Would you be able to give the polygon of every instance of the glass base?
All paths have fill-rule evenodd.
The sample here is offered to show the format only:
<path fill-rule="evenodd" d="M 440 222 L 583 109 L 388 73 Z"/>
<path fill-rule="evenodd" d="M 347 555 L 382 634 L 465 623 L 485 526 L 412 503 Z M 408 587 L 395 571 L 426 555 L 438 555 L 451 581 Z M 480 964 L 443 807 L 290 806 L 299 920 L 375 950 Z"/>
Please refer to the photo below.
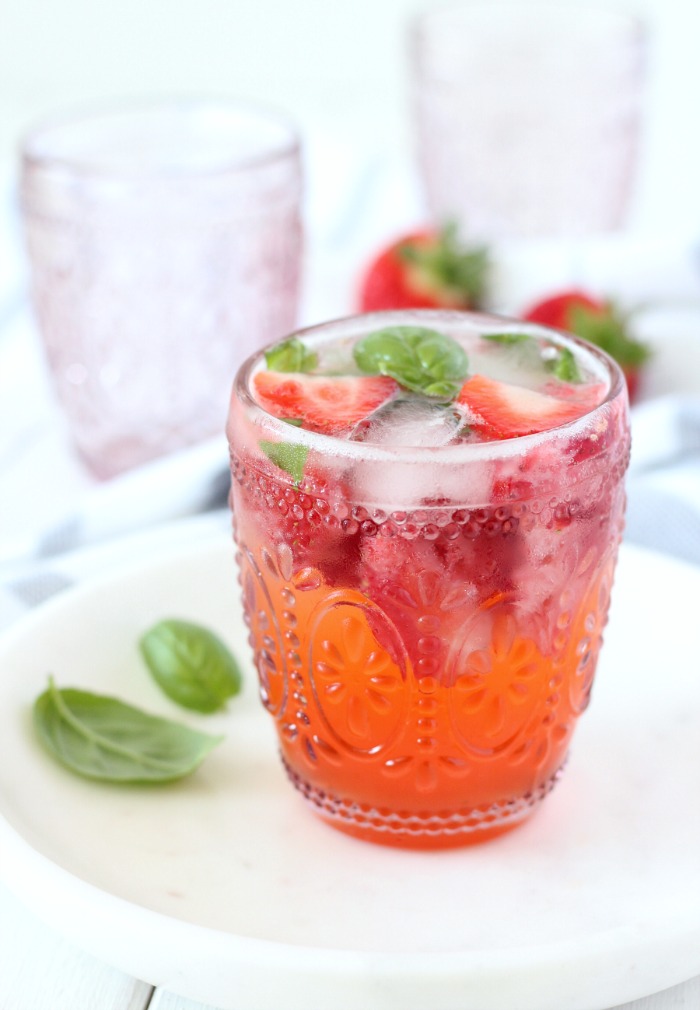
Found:
<path fill-rule="evenodd" d="M 563 773 L 563 765 L 535 789 L 519 797 L 497 801 L 491 804 L 447 813 L 411 813 L 403 811 L 378 810 L 351 800 L 338 797 L 307 782 L 282 758 L 287 775 L 294 786 L 304 797 L 315 813 L 331 826 L 354 837 L 379 844 L 407 848 L 431 849 L 457 847 L 481 843 L 515 828 L 529 817 L 553 788 Z"/>

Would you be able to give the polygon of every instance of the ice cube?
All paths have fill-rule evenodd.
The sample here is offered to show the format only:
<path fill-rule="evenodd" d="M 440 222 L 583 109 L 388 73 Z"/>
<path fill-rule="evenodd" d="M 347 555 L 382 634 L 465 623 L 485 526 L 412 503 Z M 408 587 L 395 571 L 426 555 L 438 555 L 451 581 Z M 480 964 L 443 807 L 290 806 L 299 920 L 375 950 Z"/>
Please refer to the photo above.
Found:
<path fill-rule="evenodd" d="M 458 433 L 465 421 L 457 410 L 424 398 L 415 397 L 395 400 L 376 411 L 371 417 L 357 426 L 351 436 L 353 440 L 385 446 L 408 447 L 442 447 L 459 441 Z"/>
<path fill-rule="evenodd" d="M 505 345 L 484 342 L 471 353 L 470 362 L 472 374 L 480 374 L 501 382 L 536 390 L 541 389 L 546 381 L 551 379 L 551 373 L 547 371 L 542 355 L 535 340 L 521 344 Z"/>

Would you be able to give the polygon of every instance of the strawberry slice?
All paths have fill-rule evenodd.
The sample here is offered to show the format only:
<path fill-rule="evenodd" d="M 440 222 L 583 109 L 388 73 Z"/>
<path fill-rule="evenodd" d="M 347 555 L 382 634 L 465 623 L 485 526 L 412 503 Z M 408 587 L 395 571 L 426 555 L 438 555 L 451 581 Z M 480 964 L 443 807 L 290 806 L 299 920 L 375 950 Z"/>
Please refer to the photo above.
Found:
<path fill-rule="evenodd" d="M 578 289 L 571 289 L 557 294 L 542 300 L 531 306 L 523 315 L 524 319 L 547 326 L 572 332 L 578 332 L 573 329 L 577 312 L 582 312 L 589 316 L 599 318 L 610 314 L 610 310 L 606 303 Z"/>
<path fill-rule="evenodd" d="M 386 376 L 358 376 L 342 377 L 316 376 L 303 373 L 288 373 L 262 370 L 253 377 L 253 384 L 256 397 L 261 406 L 275 417 L 300 421 L 305 429 L 326 434 L 342 434 L 348 432 L 359 422 L 368 416 L 395 394 L 399 387 L 395 380 Z"/>
<path fill-rule="evenodd" d="M 575 420 L 597 405 L 601 399 L 601 387 L 597 384 L 589 387 L 590 393 L 585 397 L 583 388 L 575 400 L 566 400 L 544 393 L 502 382 L 477 374 L 466 381 L 461 389 L 456 402 L 469 410 L 471 424 L 486 439 L 506 439 L 540 432 Z"/>

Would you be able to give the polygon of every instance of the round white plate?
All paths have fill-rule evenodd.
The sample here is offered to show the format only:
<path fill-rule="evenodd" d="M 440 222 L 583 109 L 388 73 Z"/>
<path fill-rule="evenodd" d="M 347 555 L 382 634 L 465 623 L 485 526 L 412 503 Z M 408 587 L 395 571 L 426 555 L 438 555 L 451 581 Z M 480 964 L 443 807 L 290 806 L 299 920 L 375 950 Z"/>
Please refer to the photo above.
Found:
<path fill-rule="evenodd" d="M 342 1010 L 598 1010 L 665 988 L 700 973 L 700 683 L 698 672 L 699 570 L 640 550 L 622 549 L 610 624 L 591 708 L 581 721 L 566 775 L 536 815 L 519 830 L 482 846 L 444 852 L 404 852 L 352 840 L 317 820 L 287 783 L 277 759 L 272 723 L 258 705 L 254 675 L 246 666 L 246 689 L 223 716 L 188 719 L 227 737 L 191 778 L 166 787 L 116 788 L 80 780 L 52 762 L 34 740 L 29 709 L 51 671 L 61 686 L 78 686 L 114 694 L 152 711 L 183 718 L 152 682 L 137 653 L 136 638 L 151 623 L 170 614 L 204 622 L 221 632 L 240 656 L 247 658 L 231 546 L 218 539 L 210 545 L 70 592 L 30 616 L 0 644 L 0 871 L 8 884 L 43 918 L 82 947 L 134 976 L 225 1010 L 310 1010 L 330 1006 Z"/>

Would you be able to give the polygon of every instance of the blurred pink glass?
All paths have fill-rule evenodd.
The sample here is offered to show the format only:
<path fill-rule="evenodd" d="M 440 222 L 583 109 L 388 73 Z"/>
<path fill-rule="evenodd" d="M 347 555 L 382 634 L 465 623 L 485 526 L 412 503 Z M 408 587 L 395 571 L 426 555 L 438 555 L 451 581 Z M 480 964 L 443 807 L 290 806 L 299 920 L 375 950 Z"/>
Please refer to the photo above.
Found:
<path fill-rule="evenodd" d="M 22 146 L 21 195 L 29 256 L 33 302 L 55 390 L 66 416 L 75 448 L 95 475 L 105 478 L 223 431 L 232 379 L 238 366 L 252 351 L 289 331 L 296 322 L 301 258 L 301 183 L 300 144 L 293 126 L 280 116 L 239 103 L 188 101 L 139 106 L 50 122 L 29 133 Z"/>
<path fill-rule="evenodd" d="M 486 240 L 533 236 L 574 238 L 622 227 L 629 208 L 638 156 L 645 72 L 646 34 L 643 23 L 625 13 L 571 4 L 477 1 L 429 10 L 414 22 L 410 36 L 412 92 L 418 159 L 429 209 L 437 221 L 456 220 L 464 234 Z"/>

